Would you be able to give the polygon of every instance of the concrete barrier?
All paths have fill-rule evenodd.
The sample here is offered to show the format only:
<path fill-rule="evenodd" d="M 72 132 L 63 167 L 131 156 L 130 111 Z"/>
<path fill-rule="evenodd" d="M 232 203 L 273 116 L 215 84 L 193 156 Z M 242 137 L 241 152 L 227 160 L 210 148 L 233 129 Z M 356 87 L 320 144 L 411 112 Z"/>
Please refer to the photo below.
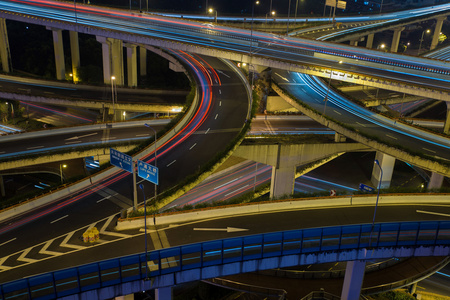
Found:
<path fill-rule="evenodd" d="M 332 197 L 305 199 L 294 199 L 279 201 L 249 204 L 233 206 L 194 210 L 194 211 L 181 212 L 155 215 L 156 225 L 165 225 L 211 219 L 241 215 L 305 209 L 319 209 L 335 207 L 356 206 L 370 206 L 375 205 L 377 196 L 375 195 L 359 195 L 355 196 L 350 196 Z M 445 204 L 450 204 L 450 195 L 446 194 L 404 194 L 400 195 L 379 195 L 379 205 L 420 204 L 440 203 Z M 144 217 L 129 219 L 119 219 L 116 228 L 118 231 L 144 227 Z M 146 224 L 153 225 L 153 216 L 149 216 Z"/>

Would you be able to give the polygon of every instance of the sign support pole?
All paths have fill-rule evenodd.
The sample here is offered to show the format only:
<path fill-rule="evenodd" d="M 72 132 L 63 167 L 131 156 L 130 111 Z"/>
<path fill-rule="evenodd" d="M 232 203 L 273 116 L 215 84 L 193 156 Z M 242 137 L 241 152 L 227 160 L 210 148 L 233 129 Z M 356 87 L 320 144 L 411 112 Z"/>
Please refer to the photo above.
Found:
<path fill-rule="evenodd" d="M 136 174 L 136 162 L 133 162 L 133 196 L 134 199 L 133 204 L 133 210 L 136 211 L 137 209 L 137 191 Z"/>

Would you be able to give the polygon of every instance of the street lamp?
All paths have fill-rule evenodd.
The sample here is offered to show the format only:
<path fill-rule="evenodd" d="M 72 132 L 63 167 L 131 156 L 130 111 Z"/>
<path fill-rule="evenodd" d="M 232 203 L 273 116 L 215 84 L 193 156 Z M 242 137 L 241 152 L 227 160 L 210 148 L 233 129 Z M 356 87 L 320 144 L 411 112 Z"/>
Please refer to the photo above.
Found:
<path fill-rule="evenodd" d="M 271 12 L 266 14 L 266 22 L 267 24 L 267 19 L 269 14 L 272 14 L 270 15 L 275 16 L 276 12 L 275 11 L 271 11 Z"/>
<path fill-rule="evenodd" d="M 217 23 L 217 10 L 216 10 L 212 8 L 210 8 L 209 11 L 209 13 L 213 13 L 214 12 L 215 13 L 214 22 Z"/>
<path fill-rule="evenodd" d="M 379 198 L 379 195 L 381 187 L 382 179 L 383 175 L 383 171 L 378 160 L 376 159 L 375 158 L 374 164 L 375 164 L 379 167 L 380 171 L 380 176 L 378 185 L 376 202 L 374 212 L 373 218 L 370 235 L 369 238 L 369 248 L 371 245 L 371 240 L 374 228 L 375 219 L 376 215 Z"/>
<path fill-rule="evenodd" d="M 115 84 L 115 78 L 116 80 L 115 76 L 111 76 L 111 84 L 112 98 L 113 114 L 113 121 L 115 121 L 115 98 L 116 94 L 114 90 Z"/>
<path fill-rule="evenodd" d="M 250 66 L 252 63 L 252 53 L 253 37 L 252 39 L 253 34 L 253 30 L 254 14 L 254 9 L 255 5 L 259 5 L 260 3 L 260 1 L 254 1 L 252 4 L 252 13 L 251 30 L 250 48 L 250 56 L 249 71 L 250 73 Z M 252 79 L 251 83 L 252 91 L 253 91 L 254 75 L 254 72 L 252 72 Z M 252 101 L 253 99 L 253 93 L 252 94 Z"/>
<path fill-rule="evenodd" d="M 328 101 L 328 97 L 330 89 L 331 81 L 333 70 L 332 68 L 330 74 L 330 75 L 327 88 L 327 92 L 325 97 L 324 100 L 325 102 L 324 106 L 324 110 L 323 115 L 325 116 L 327 101 Z M 343 62 L 344 61 L 339 61 L 339 64 L 342 64 Z"/>
<path fill-rule="evenodd" d="M 65 183 L 64 182 L 63 177 L 63 168 L 65 168 L 68 166 L 65 164 L 60 164 L 60 172 L 61 184 Z"/>
<path fill-rule="evenodd" d="M 147 241 L 147 225 L 146 210 L 147 212 L 146 204 L 146 200 L 144 191 L 144 187 L 142 183 L 140 184 L 139 185 L 140 189 L 142 190 L 144 203 L 144 224 L 145 242 L 145 259 L 147 265 L 148 258 Z M 148 279 L 148 266 L 146 265 L 146 274 L 145 279 Z"/>
<path fill-rule="evenodd" d="M 418 51 L 418 55 L 420 55 L 421 48 L 424 36 L 424 33 L 429 33 L 431 32 L 430 29 L 426 29 L 428 30 L 424 30 L 422 33 L 421 37 Z"/>

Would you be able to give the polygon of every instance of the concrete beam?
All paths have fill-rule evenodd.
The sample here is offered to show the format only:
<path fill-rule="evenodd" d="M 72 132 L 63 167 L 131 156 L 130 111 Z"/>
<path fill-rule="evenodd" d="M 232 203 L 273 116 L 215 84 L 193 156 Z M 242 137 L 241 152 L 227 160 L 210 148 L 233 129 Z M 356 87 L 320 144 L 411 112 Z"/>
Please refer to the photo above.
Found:
<path fill-rule="evenodd" d="M 386 188 L 390 187 L 390 185 L 395 164 L 395 158 L 381 152 L 376 152 L 376 159 L 379 163 L 379 167 L 375 162 L 373 168 L 371 181 L 377 189 L 380 185 L 380 188 Z M 380 166 L 382 170 L 381 173 Z M 381 184 L 379 183 L 381 179 Z"/>
<path fill-rule="evenodd" d="M 347 264 L 345 273 L 344 282 L 341 295 L 341 299 L 352 300 L 359 300 L 360 298 L 361 291 L 365 270 L 365 266 L 367 262 L 359 260 L 357 261 L 348 261 Z"/>
<path fill-rule="evenodd" d="M 70 42 L 71 55 L 72 65 L 72 79 L 74 83 L 80 82 L 79 81 L 79 76 L 80 60 L 79 43 L 78 36 L 78 32 L 72 31 L 69 32 Z"/>
<path fill-rule="evenodd" d="M 10 55 L 9 43 L 6 24 L 5 19 L 1 18 L 0 21 L 0 59 L 1 57 L 2 68 L 3 72 L 9 73 L 11 71 L 10 64 L 11 60 Z"/>
<path fill-rule="evenodd" d="M 51 30 L 52 31 L 54 50 L 55 59 L 56 73 L 56 78 L 59 80 L 64 80 L 65 78 L 65 69 L 64 50 L 63 43 L 62 30 L 57 28 L 47 27 L 47 30 Z"/>
<path fill-rule="evenodd" d="M 443 21 L 447 19 L 447 16 L 441 16 L 436 19 L 436 23 L 430 48 L 430 50 L 434 50 L 436 47 L 439 41 L 439 36 L 441 32 L 443 23 Z"/>
<path fill-rule="evenodd" d="M 404 27 L 394 28 L 393 39 L 392 37 L 391 47 L 390 51 L 393 52 L 397 52 L 398 50 L 399 43 L 401 35 L 401 32 L 406 28 Z"/>

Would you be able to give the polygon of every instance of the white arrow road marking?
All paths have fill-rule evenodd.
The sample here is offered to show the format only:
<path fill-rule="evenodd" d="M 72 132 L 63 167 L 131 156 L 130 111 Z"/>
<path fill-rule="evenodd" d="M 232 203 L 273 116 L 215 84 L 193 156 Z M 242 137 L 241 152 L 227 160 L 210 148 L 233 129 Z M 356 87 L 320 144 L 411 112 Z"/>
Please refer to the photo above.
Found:
<path fill-rule="evenodd" d="M 46 249 L 52 244 L 52 242 L 56 239 L 52 239 L 52 240 L 47 241 L 43 247 L 39 252 L 39 254 L 43 254 L 55 256 L 63 255 L 65 253 L 50 251 Z"/>
<path fill-rule="evenodd" d="M 17 239 L 15 238 L 12 239 L 7 241 L 1 244 L 0 245 L 1 246 L 2 246 L 15 240 Z"/>
<path fill-rule="evenodd" d="M 12 267 L 2 266 L 2 264 L 10 257 L 8 256 L 1 258 L 0 261 L 0 270 L 6 270 L 4 271 L 12 269 Z"/>
<path fill-rule="evenodd" d="M 194 231 L 218 231 L 233 232 L 248 231 L 249 229 L 236 228 L 230 227 L 226 227 L 228 228 L 193 228 Z"/>
<path fill-rule="evenodd" d="M 89 134 L 88 134 L 81 136 L 76 136 L 69 138 L 65 139 L 66 141 L 75 139 L 79 139 L 85 137 L 96 135 L 99 133 L 97 132 Z"/>
<path fill-rule="evenodd" d="M 16 259 L 19 261 L 29 262 L 32 263 L 38 261 L 35 259 L 26 258 L 25 256 L 30 252 L 33 247 L 31 247 L 29 248 L 24 250 L 22 254 Z"/>
<path fill-rule="evenodd" d="M 446 214 L 434 212 L 424 211 L 420 210 L 416 210 L 417 213 L 429 214 L 434 215 L 443 216 L 450 217 L 450 214 Z"/>

